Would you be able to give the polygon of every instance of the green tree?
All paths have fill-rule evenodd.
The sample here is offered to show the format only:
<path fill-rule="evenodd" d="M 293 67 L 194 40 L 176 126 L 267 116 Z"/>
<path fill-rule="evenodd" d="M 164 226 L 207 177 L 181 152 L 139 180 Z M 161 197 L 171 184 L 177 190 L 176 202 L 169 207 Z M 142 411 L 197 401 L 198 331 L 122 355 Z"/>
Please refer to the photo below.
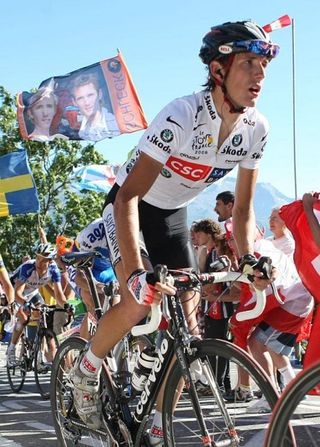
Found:
<path fill-rule="evenodd" d="M 108 162 L 96 151 L 93 145 L 75 141 L 68 141 L 60 139 L 44 143 L 22 140 L 19 131 L 16 118 L 16 99 L 0 86 L 0 155 L 22 148 L 26 149 L 38 192 L 40 203 L 40 215 L 34 214 L 19 215 L 0 218 L 0 251 L 9 270 L 11 270 L 21 263 L 22 257 L 27 254 L 33 255 L 33 248 L 39 240 L 38 231 L 39 221 L 46 232 L 48 241 L 55 242 L 56 235 L 62 232 L 67 235 L 73 237 L 87 224 L 95 218 L 100 216 L 104 200 L 104 195 L 89 191 L 77 192 L 71 189 L 69 179 L 73 168 L 90 164 L 104 164 Z"/>

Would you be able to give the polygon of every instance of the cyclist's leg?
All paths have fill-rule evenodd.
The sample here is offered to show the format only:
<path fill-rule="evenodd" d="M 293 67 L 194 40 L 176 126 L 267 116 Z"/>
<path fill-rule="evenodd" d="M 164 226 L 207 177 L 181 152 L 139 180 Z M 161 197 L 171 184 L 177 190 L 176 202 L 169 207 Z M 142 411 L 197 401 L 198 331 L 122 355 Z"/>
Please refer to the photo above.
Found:
<path fill-rule="evenodd" d="M 107 354 L 128 331 L 148 314 L 150 307 L 138 305 L 126 286 L 126 279 L 122 269 L 122 264 L 120 260 L 116 267 L 116 271 L 121 290 L 121 298 L 120 302 L 110 309 L 102 318 L 99 323 L 96 333 L 92 339 L 90 348 L 79 359 L 74 369 L 74 374 L 73 379 L 75 387 L 75 405 L 78 413 L 81 418 L 89 427 L 96 428 L 100 427 L 101 421 L 100 417 L 101 411 L 101 404 L 98 396 L 99 382 L 98 378 L 103 360 Z"/>
<path fill-rule="evenodd" d="M 165 264 L 170 269 L 185 269 L 192 268 L 197 269 L 197 265 L 189 236 L 189 230 L 187 224 L 187 217 L 185 209 L 175 210 L 162 210 L 145 203 L 141 203 L 140 208 L 140 223 L 146 247 L 153 266 L 160 264 Z M 200 299 L 200 293 L 193 291 L 187 291 L 181 297 L 184 313 L 191 335 L 199 336 L 199 330 L 197 318 L 197 312 Z M 166 380 L 165 380 L 161 387 L 157 398 L 155 415 L 150 432 L 150 441 L 153 446 L 162 441 L 162 408 L 163 398 Z M 180 391 L 183 387 L 182 381 L 180 385 Z"/>
<path fill-rule="evenodd" d="M 12 334 L 11 338 L 10 343 L 7 350 L 7 366 L 14 366 L 16 363 L 16 347 L 19 342 L 22 333 L 24 328 L 27 323 L 30 316 L 30 312 L 23 307 L 25 306 L 21 306 L 18 311 L 16 317 L 17 318 Z"/>

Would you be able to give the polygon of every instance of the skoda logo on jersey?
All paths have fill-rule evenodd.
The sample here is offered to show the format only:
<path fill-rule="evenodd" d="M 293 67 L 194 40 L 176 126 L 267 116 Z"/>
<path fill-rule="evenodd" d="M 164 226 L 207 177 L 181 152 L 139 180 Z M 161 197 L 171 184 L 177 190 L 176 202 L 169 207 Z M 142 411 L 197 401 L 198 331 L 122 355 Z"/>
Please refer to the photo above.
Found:
<path fill-rule="evenodd" d="M 170 154 L 171 150 L 169 145 L 164 145 L 162 141 L 154 134 L 150 137 L 148 134 L 147 138 L 149 141 L 160 149 L 161 149 L 165 152 Z"/>
<path fill-rule="evenodd" d="M 166 178 L 171 178 L 172 176 L 172 175 L 167 169 L 163 168 L 161 172 L 161 175 Z"/>
<path fill-rule="evenodd" d="M 239 146 L 242 142 L 242 135 L 240 134 L 238 134 L 234 136 L 232 140 L 232 145 L 235 147 Z"/>
<path fill-rule="evenodd" d="M 205 181 L 205 183 L 212 183 L 220 179 L 225 176 L 228 172 L 232 170 L 232 169 L 213 168 L 209 176 Z"/>
<path fill-rule="evenodd" d="M 170 129 L 165 129 L 160 133 L 160 137 L 162 140 L 163 141 L 167 143 L 171 142 L 173 139 L 174 138 L 173 133 Z"/>

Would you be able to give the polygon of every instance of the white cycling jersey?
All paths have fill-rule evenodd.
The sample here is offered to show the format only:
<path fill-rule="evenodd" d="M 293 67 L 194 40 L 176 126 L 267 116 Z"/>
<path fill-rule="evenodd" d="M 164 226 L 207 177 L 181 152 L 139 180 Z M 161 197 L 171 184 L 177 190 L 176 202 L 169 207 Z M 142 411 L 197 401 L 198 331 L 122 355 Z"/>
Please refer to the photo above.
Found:
<path fill-rule="evenodd" d="M 164 164 L 162 171 L 148 192 L 142 199 L 150 204 L 163 209 L 174 209 L 186 206 L 203 190 L 214 182 L 222 178 L 237 165 L 249 169 L 256 169 L 263 154 L 264 147 L 267 141 L 267 135 L 269 126 L 266 118 L 254 108 L 250 108 L 243 114 L 227 139 L 218 147 L 218 142 L 221 120 L 217 112 L 210 91 L 202 91 L 175 100 L 168 104 L 157 116 L 142 136 L 134 153 L 120 169 L 117 176 L 116 182 L 121 185 L 132 168 L 141 151 Z"/>

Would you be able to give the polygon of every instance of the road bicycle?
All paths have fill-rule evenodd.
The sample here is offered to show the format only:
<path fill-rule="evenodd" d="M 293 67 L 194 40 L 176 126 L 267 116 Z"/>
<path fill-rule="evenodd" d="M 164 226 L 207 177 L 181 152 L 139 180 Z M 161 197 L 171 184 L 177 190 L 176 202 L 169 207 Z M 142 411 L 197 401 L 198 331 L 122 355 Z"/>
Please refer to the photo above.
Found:
<path fill-rule="evenodd" d="M 35 335 L 36 336 L 32 337 L 29 326 L 25 326 L 16 347 L 16 361 L 12 366 L 6 365 L 7 373 L 10 386 L 13 392 L 18 393 L 23 387 L 28 372 L 33 371 L 37 387 L 42 398 L 46 400 L 50 398 L 50 382 L 51 370 L 53 358 L 58 348 L 58 342 L 55 333 L 47 325 L 47 319 L 49 315 L 55 312 L 68 312 L 69 314 L 66 326 L 70 323 L 73 314 L 68 310 L 42 304 L 41 306 L 37 307 L 30 305 L 30 312 L 39 316 L 35 317 L 37 324 Z"/>
<path fill-rule="evenodd" d="M 265 447 L 315 447 L 320 445 L 320 362 L 316 362 L 303 370 L 291 381 L 282 394 L 273 411 L 268 432 L 265 441 Z M 316 329 L 311 331 L 309 342 L 319 339 L 318 323 L 320 315 L 317 311 L 313 324 Z M 288 439 L 288 427 L 291 431 L 291 435 Z M 305 354 L 307 354 L 308 346 Z"/>
<path fill-rule="evenodd" d="M 189 334 L 180 298 L 182 292 L 210 283 L 231 281 L 250 282 L 247 275 L 236 272 L 224 272 L 198 275 L 192 272 L 167 270 L 163 265 L 156 268 L 160 281 L 170 281 L 179 290 L 175 296 L 163 296 L 163 309 L 169 324 L 160 346 L 151 372 L 140 395 L 123 393 L 123 386 L 127 388 L 129 383 L 122 386 L 114 378 L 106 360 L 103 364 L 100 380 L 100 398 L 102 402 L 103 425 L 98 431 L 87 427 L 78 416 L 73 403 L 73 384 L 70 378 L 70 372 L 77 356 L 85 349 L 86 341 L 72 336 L 60 346 L 54 361 L 51 382 L 51 404 L 54 424 L 60 447 L 79 445 L 92 446 L 133 447 L 150 446 L 147 435 L 157 396 L 165 379 L 166 383 L 163 405 L 164 446 L 210 446 L 221 447 L 247 445 L 255 446 L 261 444 L 268 424 L 268 416 L 260 413 L 248 415 L 247 411 L 262 394 L 270 405 L 270 412 L 278 398 L 277 392 L 262 369 L 245 351 L 229 342 L 222 340 L 202 340 L 194 338 Z M 252 390 L 256 392 L 251 399 L 239 401 L 236 392 L 233 402 L 225 402 L 222 391 L 218 386 L 214 369 L 218 357 L 222 357 L 230 362 L 233 379 L 233 387 L 236 388 L 238 367 L 244 370 L 250 377 Z M 153 332 L 158 326 L 161 316 L 161 307 L 153 305 L 149 324 L 131 329 L 134 335 Z M 256 290 L 257 304 L 254 310 L 237 315 L 239 319 L 253 318 L 264 308 L 265 293 Z M 212 394 L 204 397 L 198 395 L 196 384 L 199 376 L 208 386 Z M 70 263 L 75 262 L 81 258 L 85 261 L 94 258 L 94 253 L 67 255 Z"/>

